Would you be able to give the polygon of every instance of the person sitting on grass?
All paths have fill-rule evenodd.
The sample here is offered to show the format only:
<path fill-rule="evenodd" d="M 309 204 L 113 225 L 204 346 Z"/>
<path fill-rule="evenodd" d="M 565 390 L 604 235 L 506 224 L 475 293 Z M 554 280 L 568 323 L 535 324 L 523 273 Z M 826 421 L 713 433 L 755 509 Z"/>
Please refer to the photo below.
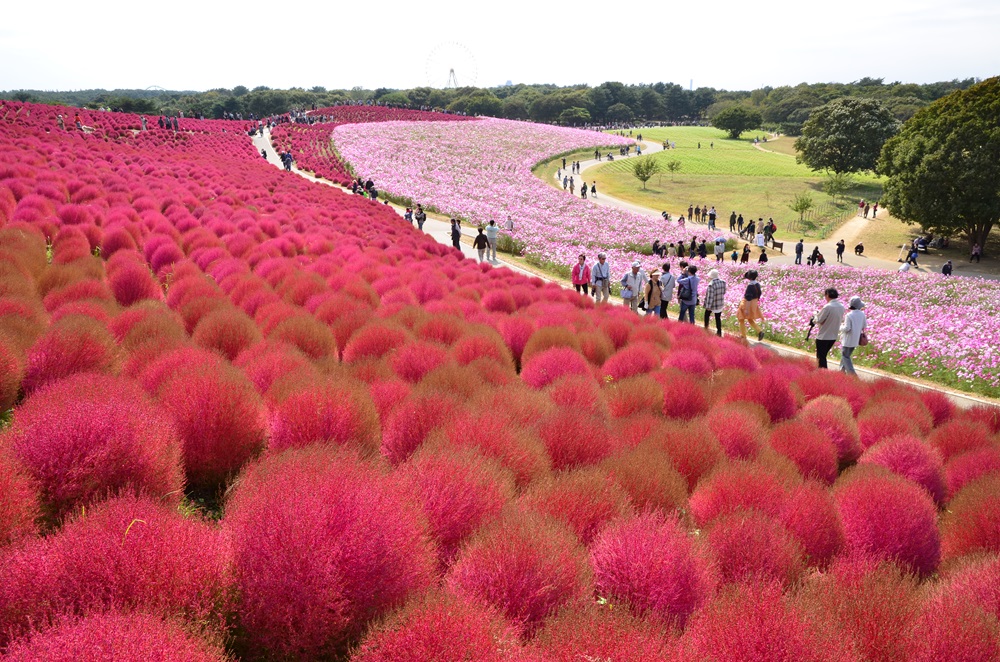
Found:
<path fill-rule="evenodd" d="M 855 246 L 854 251 L 856 256 L 860 256 L 864 253 L 864 248 L 863 243 L 860 242 Z"/>

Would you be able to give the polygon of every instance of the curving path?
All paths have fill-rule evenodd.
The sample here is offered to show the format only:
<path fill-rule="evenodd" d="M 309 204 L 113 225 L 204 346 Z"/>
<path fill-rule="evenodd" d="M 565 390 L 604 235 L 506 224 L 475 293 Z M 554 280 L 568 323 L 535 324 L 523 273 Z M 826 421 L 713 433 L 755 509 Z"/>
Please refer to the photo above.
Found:
<path fill-rule="evenodd" d="M 925 382 L 921 382 L 883 371 L 857 366 L 856 370 L 860 378 L 870 381 L 887 378 L 921 389 L 940 391 L 949 397 L 956 405 L 966 408 L 982 404 L 999 405 L 999 402 L 963 393 Z M 441 244 L 451 245 L 450 226 L 447 221 L 434 219 L 429 214 L 423 230 Z M 267 161 L 278 168 L 284 168 L 270 143 L 270 132 L 266 131 L 264 136 L 255 135 L 252 139 L 258 153 L 264 148 L 267 155 Z M 555 278 L 526 270 L 515 264 L 498 259 L 493 265 L 503 266 L 530 277 L 538 277 L 570 289 L 570 284 Z M 619 206 L 643 213 L 650 213 L 649 209 L 604 196 L 598 190 L 598 198 L 591 200 L 607 206 Z M 810 357 L 809 353 L 793 348 L 765 341 L 760 343 L 783 355 L 798 357 Z M 350 190 L 324 179 L 318 178 L 309 172 L 298 169 L 293 163 L 292 171 L 296 174 L 316 183 L 328 185 L 346 192 Z M 470 259 L 477 259 L 477 251 L 470 245 L 462 242 L 462 253 Z M 598 164 L 594 159 L 581 164 L 581 172 Z M 467 237 L 475 236 L 476 231 L 471 228 L 463 227 L 463 235 Z M 389 206 L 402 216 L 406 209 L 390 202 Z M 830 358 L 829 363 L 832 369 L 839 369 L 839 363 Z M 694 223 L 694 227 L 706 227 Z M 648 153 L 660 150 L 652 149 Z"/>
<path fill-rule="evenodd" d="M 854 256 L 854 248 L 858 237 L 867 224 L 879 221 L 855 216 L 843 223 L 828 240 L 805 242 L 803 262 L 817 245 L 829 264 L 836 264 L 836 242 L 842 238 L 846 245 L 842 264 L 859 268 L 872 268 L 888 271 L 898 271 L 901 263 L 894 261 L 865 256 Z M 660 212 L 649 208 L 603 194 L 598 189 L 598 196 L 589 200 L 601 206 L 616 207 L 652 217 L 658 217 Z M 791 237 L 785 240 L 783 254 L 768 248 L 769 264 L 794 264 L 794 246 L 798 239 Z M 977 271 L 962 262 L 956 262 L 954 275 L 978 277 L 993 280 L 1000 280 L 1000 275 Z M 585 172 L 606 162 L 592 159 L 581 161 L 580 173 L 575 176 L 579 192 L 579 181 L 586 181 Z M 654 141 L 642 141 L 643 156 L 663 151 L 662 144 Z M 910 270 L 917 273 L 940 273 L 940 264 L 930 265 L 925 263 Z M 687 219 L 686 225 L 694 235 L 707 232 L 707 225 Z M 721 230 L 728 230 L 730 216 L 720 209 L 716 227 Z M 739 243 L 750 243 L 753 251 L 751 261 L 755 262 L 759 252 L 752 243 L 741 239 Z M 562 190 L 561 178 L 555 175 L 552 185 Z M 616 160 L 637 158 L 634 153 L 627 157 L 614 156 Z M 761 151 L 770 152 L 755 144 Z M 670 212 L 675 218 L 681 214 Z M 686 210 L 681 211 L 686 216 Z M 921 258 L 927 257 L 921 253 Z"/>

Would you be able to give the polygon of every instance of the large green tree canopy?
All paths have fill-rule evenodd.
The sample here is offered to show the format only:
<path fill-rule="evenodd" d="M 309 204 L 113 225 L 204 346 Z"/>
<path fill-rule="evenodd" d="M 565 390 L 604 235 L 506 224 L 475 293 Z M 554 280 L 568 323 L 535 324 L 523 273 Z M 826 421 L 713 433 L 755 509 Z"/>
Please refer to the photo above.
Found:
<path fill-rule="evenodd" d="M 712 120 L 712 126 L 727 131 L 732 139 L 737 139 L 745 131 L 759 128 L 763 121 L 760 111 L 743 105 L 734 105 L 718 113 Z"/>
<path fill-rule="evenodd" d="M 1000 77 L 994 77 L 963 91 L 954 92 L 917 112 L 903 127 L 900 133 L 885 144 L 879 164 L 880 173 L 888 176 L 882 200 L 894 216 L 939 234 L 964 234 L 971 244 L 978 243 L 983 247 L 991 229 L 1000 219 Z"/>
<path fill-rule="evenodd" d="M 815 170 L 827 170 L 839 174 L 875 170 L 882 147 L 886 141 L 899 131 L 899 123 L 888 109 L 877 99 L 848 97 L 835 100 L 813 111 L 802 127 L 802 135 L 794 142 L 800 161 Z"/>

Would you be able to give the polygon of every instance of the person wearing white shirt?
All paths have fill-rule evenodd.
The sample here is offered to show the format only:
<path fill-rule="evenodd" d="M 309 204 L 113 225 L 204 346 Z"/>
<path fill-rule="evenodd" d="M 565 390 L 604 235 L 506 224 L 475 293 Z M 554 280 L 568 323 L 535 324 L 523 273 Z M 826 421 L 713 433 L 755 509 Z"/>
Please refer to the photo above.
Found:
<path fill-rule="evenodd" d="M 853 296 L 849 302 L 849 309 L 840 330 L 842 350 L 841 371 L 851 375 L 857 375 L 852 360 L 853 351 L 860 345 L 862 335 L 866 328 L 867 320 L 864 312 L 865 304 L 859 296 Z"/>
<path fill-rule="evenodd" d="M 639 261 L 632 262 L 630 271 L 625 274 L 621 280 L 623 304 L 634 312 L 638 312 L 638 305 L 640 297 L 646 282 L 646 275 L 641 269 L 641 265 Z"/>
<path fill-rule="evenodd" d="M 603 253 L 598 253 L 598 261 L 591 269 L 591 280 L 595 297 L 597 303 L 609 301 L 610 293 L 610 268 L 606 260 L 606 255 Z"/>

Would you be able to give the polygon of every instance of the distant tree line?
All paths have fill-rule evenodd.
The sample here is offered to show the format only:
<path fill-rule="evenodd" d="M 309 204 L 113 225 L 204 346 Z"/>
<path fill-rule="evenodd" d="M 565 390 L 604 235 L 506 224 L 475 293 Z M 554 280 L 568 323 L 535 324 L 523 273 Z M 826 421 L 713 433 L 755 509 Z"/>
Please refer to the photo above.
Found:
<path fill-rule="evenodd" d="M 887 83 L 881 78 L 865 78 L 851 83 L 805 83 L 795 86 L 765 87 L 749 91 L 729 91 L 703 87 L 691 90 L 674 83 L 629 85 L 609 81 L 598 86 L 512 85 L 488 88 L 466 87 L 443 89 L 420 87 L 404 90 L 381 88 L 374 89 L 328 90 L 322 86 L 276 90 L 261 86 L 252 89 L 242 86 L 215 89 L 203 92 L 152 90 L 88 90 L 65 92 L 26 90 L 0 92 L 0 98 L 89 107 L 111 107 L 133 112 L 196 115 L 219 118 L 225 114 L 265 116 L 295 108 L 321 107 L 351 101 L 371 101 L 389 105 L 437 108 L 472 114 L 572 125 L 650 122 L 705 122 L 734 107 L 746 108 L 760 113 L 764 128 L 798 136 L 813 111 L 834 100 L 848 97 L 878 99 L 896 120 L 905 121 L 922 108 L 956 90 L 964 90 L 977 83 L 977 79 L 953 80 L 921 85 L 897 82 Z"/>

